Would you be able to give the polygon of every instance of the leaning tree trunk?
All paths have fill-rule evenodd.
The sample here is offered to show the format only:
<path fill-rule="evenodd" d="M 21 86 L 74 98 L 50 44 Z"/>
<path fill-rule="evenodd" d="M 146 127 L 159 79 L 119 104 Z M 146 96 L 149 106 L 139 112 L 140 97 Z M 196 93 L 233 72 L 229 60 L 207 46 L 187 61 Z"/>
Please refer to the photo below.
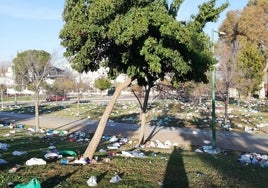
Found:
<path fill-rule="evenodd" d="M 93 156 L 101 139 L 105 129 L 108 119 L 117 100 L 120 95 L 121 91 L 131 84 L 131 80 L 132 79 L 128 78 L 126 80 L 117 87 L 112 97 L 101 118 L 97 128 L 92 139 L 91 140 L 85 151 L 83 156 L 92 159 Z"/>
<path fill-rule="evenodd" d="M 39 127 L 40 129 L 39 123 L 40 125 L 39 118 L 39 91 L 36 91 L 35 94 L 35 118 L 36 132 L 39 132 Z"/>

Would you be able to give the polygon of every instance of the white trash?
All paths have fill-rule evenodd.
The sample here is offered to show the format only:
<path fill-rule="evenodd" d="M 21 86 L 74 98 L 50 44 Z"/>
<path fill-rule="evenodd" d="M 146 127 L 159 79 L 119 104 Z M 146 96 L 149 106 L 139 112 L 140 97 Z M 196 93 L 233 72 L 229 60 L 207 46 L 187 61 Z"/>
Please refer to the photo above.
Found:
<path fill-rule="evenodd" d="M 53 145 L 52 145 L 48 147 L 49 150 L 53 150 L 57 148 Z"/>
<path fill-rule="evenodd" d="M 204 140 L 204 144 L 209 144 L 212 143 L 208 140 Z"/>
<path fill-rule="evenodd" d="M 13 150 L 12 155 L 17 156 L 26 155 L 28 153 L 25 151 L 14 151 Z"/>
<path fill-rule="evenodd" d="M 63 156 L 56 154 L 58 153 L 54 153 L 50 152 L 52 153 L 47 153 L 43 156 L 47 159 L 52 159 L 56 158 L 60 158 Z"/>
<path fill-rule="evenodd" d="M 6 160 L 2 159 L 0 159 L 0 164 L 6 164 L 8 162 Z"/>
<path fill-rule="evenodd" d="M 112 183 L 116 183 L 120 181 L 122 179 L 117 175 L 115 175 L 115 176 L 111 178 L 109 182 Z"/>
<path fill-rule="evenodd" d="M 97 186 L 97 178 L 95 176 L 91 176 L 87 181 L 88 186 L 93 187 L 93 186 Z"/>
<path fill-rule="evenodd" d="M 113 136 L 109 139 L 110 142 L 114 142 L 118 141 L 118 139 L 115 135 Z"/>
<path fill-rule="evenodd" d="M 46 163 L 47 162 L 40 158 L 32 158 L 26 161 L 26 165 L 30 166 L 37 165 L 45 165 Z"/>
<path fill-rule="evenodd" d="M 76 159 L 74 162 L 74 164 L 78 164 L 83 165 L 89 164 L 89 161 L 85 158 L 79 158 L 81 159 Z"/>
<path fill-rule="evenodd" d="M 11 146 L 9 144 L 5 143 L 0 143 L 0 149 L 3 150 L 9 150 L 7 149 Z"/>
<path fill-rule="evenodd" d="M 249 154 L 244 154 L 243 156 L 242 154 L 238 160 L 242 163 L 245 164 L 247 163 L 251 163 L 251 155 Z"/>
<path fill-rule="evenodd" d="M 265 161 L 261 163 L 260 166 L 264 168 L 268 167 L 268 161 Z"/>

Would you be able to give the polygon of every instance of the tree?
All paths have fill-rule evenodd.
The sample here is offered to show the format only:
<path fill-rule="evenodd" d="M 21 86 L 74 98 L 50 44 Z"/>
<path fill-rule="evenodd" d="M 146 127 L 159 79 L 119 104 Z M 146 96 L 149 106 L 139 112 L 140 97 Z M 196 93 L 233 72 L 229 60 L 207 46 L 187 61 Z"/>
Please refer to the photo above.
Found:
<path fill-rule="evenodd" d="M 7 84 L 6 86 L 4 79 L 2 82 L 1 80 L 0 87 L 0 92 L 1 104 L 2 109 L 3 107 L 3 98 L 4 92 L 7 88 Z M 5 73 L 7 72 L 7 66 L 4 65 L 4 62 L 1 62 L 0 73 L 0 77 L 4 77 L 3 78 L 5 77 Z"/>
<path fill-rule="evenodd" d="M 0 92 L 1 104 L 1 108 L 3 108 L 3 98 L 4 92 L 6 89 L 7 88 L 6 85 L 2 84 L 0 84 Z"/>
<path fill-rule="evenodd" d="M 95 87 L 101 90 L 101 93 L 104 89 L 105 90 L 110 88 L 112 84 L 111 84 L 110 80 L 103 76 L 99 77 L 101 78 L 96 79 L 94 83 L 94 87 Z"/>
<path fill-rule="evenodd" d="M 51 57 L 49 53 L 45 51 L 41 50 L 28 50 L 23 52 L 17 53 L 17 55 L 13 60 L 13 69 L 15 76 L 15 80 L 18 85 L 24 85 L 28 87 L 30 89 L 34 91 L 35 99 L 35 113 L 36 127 L 36 131 L 39 132 L 39 94 L 41 87 L 41 85 L 48 74 L 48 71 L 51 66 Z"/>
<path fill-rule="evenodd" d="M 67 77 L 63 77 L 61 78 L 56 78 L 53 84 L 53 90 L 51 92 L 55 93 L 53 94 L 65 95 L 67 95 L 65 94 L 71 91 L 75 88 L 75 80 L 73 78 Z"/>
<path fill-rule="evenodd" d="M 98 69 L 101 64 L 109 68 L 108 75 L 113 78 L 121 73 L 125 73 L 127 77 L 125 81 L 117 87 L 100 121 L 96 131 L 84 154 L 91 159 L 98 145 L 101 138 L 110 113 L 121 91 L 126 87 L 134 80 L 144 88 L 145 93 L 143 101 L 139 101 L 142 114 L 140 143 L 142 143 L 144 137 L 145 117 L 150 91 L 156 81 L 160 79 L 164 79 L 166 73 L 171 73 L 172 85 L 177 86 L 179 82 L 190 80 L 194 80 L 198 82 L 207 81 L 205 73 L 211 66 L 214 62 L 209 47 L 209 37 L 202 31 L 207 22 L 216 21 L 220 12 L 227 6 L 227 3 L 215 9 L 215 0 L 211 0 L 203 4 L 199 7 L 199 13 L 191 18 L 193 19 L 188 23 L 181 22 L 176 20 L 176 15 L 183 0 L 174 0 L 169 7 L 167 0 L 155 0 L 117 1 L 108 0 L 104 1 L 97 0 L 93 1 L 80 1 L 68 0 L 65 6 L 63 16 L 65 24 L 60 33 L 61 43 L 66 49 L 65 56 L 70 58 L 73 67 L 80 72 L 94 71 Z"/>
<path fill-rule="evenodd" d="M 244 94 L 247 96 L 259 90 L 259 87 L 263 80 L 266 80 L 268 67 L 267 60 L 268 35 L 268 31 L 266 26 L 268 21 L 268 14 L 267 16 L 268 5 L 267 1 L 263 0 L 250 0 L 247 6 L 241 11 L 232 11 L 228 13 L 226 18 L 220 28 L 220 31 L 226 32 L 226 36 L 224 38 L 220 38 L 222 44 L 219 48 L 220 51 L 223 45 L 229 46 L 230 55 L 234 49 L 234 48 L 238 48 L 235 51 L 237 69 L 237 73 L 240 74 L 238 81 L 246 84 L 236 84 L 237 88 L 240 92 L 247 91 L 240 94 Z M 222 60 L 229 56 L 226 56 L 220 60 Z M 254 69 L 254 72 L 251 70 Z"/>
<path fill-rule="evenodd" d="M 217 79 L 218 77 L 216 87 L 218 96 L 223 100 L 224 104 L 224 121 L 223 126 L 227 127 L 230 125 L 227 125 L 228 121 L 228 111 L 230 99 L 230 92 L 229 92 L 231 88 L 236 88 L 241 87 L 241 83 L 237 81 L 238 79 L 242 77 L 242 73 L 240 68 L 238 67 L 237 60 L 237 53 L 239 49 L 239 45 L 237 41 L 232 41 L 232 45 L 230 46 L 228 45 L 220 39 L 220 40 L 216 49 L 216 55 L 220 60 L 217 69 L 218 74 Z M 225 39 L 224 36 L 223 39 Z"/>
<path fill-rule="evenodd" d="M 85 82 L 80 78 L 82 77 L 78 77 L 78 80 L 76 77 L 74 84 L 74 88 L 77 93 L 77 107 L 78 109 L 77 116 L 80 116 L 80 101 L 82 93 L 86 90 L 89 89 L 89 84 Z"/>
<path fill-rule="evenodd" d="M 241 93 L 247 95 L 245 96 L 249 96 L 256 91 L 260 91 L 260 86 L 263 80 L 263 74 L 265 58 L 260 52 L 261 51 L 257 48 L 256 44 L 252 43 L 246 39 L 240 41 L 242 41 L 241 47 L 242 46 L 238 54 L 238 66 L 241 70 L 243 73 L 243 77 L 238 80 L 238 81 L 248 83 L 245 85 L 241 85 L 245 87 L 240 87 L 239 89 Z"/>

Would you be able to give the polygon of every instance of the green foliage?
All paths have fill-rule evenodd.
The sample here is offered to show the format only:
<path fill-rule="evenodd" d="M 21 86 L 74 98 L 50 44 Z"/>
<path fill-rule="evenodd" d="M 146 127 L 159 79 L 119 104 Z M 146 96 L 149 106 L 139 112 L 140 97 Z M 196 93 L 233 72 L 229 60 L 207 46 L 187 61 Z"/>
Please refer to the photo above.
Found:
<path fill-rule="evenodd" d="M 211 53 L 208 46 L 209 40 L 203 30 L 204 27 L 207 22 L 216 21 L 220 12 L 226 8 L 227 4 L 215 8 L 215 0 L 209 1 L 200 6 L 200 11 L 190 22 L 185 24 L 176 20 L 175 16 L 183 0 L 174 0 L 169 7 L 168 2 L 163 0 L 141 0 L 137 1 L 111 0 L 80 1 L 68 0 L 65 6 L 63 17 L 65 24 L 60 33 L 61 43 L 66 49 L 65 56 L 70 58 L 73 67 L 80 72 L 94 71 L 99 68 L 101 63 L 105 60 L 105 66 L 109 67 L 109 76 L 113 77 L 121 73 L 127 74 L 130 78 L 138 80 L 139 85 L 153 85 L 156 80 L 163 79 L 166 73 L 174 73 L 172 79 L 175 84 L 181 81 L 191 80 L 200 81 L 207 81 L 205 73 L 213 63 Z"/>
<path fill-rule="evenodd" d="M 71 91 L 75 88 L 75 81 L 73 79 L 69 78 L 58 78 L 56 79 L 55 80 L 55 81 L 53 85 L 53 88 L 57 88 L 58 92 L 58 94 Z"/>
<path fill-rule="evenodd" d="M 260 88 L 260 84 L 262 83 L 263 77 L 264 62 L 265 58 L 264 57 L 260 52 L 260 51 L 255 44 L 245 40 L 243 40 L 241 47 L 242 45 L 242 47 L 238 55 L 238 64 L 239 68 L 244 72 L 242 80 L 247 80 L 247 88 L 242 88 L 246 91 L 250 93 L 254 93 L 254 91 L 258 91 Z"/>
<path fill-rule="evenodd" d="M 94 83 L 94 87 L 99 88 L 97 89 L 104 90 L 110 88 L 112 84 L 111 84 L 110 80 L 104 77 L 99 77 L 101 78 L 96 79 Z"/>
<path fill-rule="evenodd" d="M 224 44 L 229 46 L 229 53 L 233 57 L 237 57 L 236 59 L 230 60 L 232 63 L 236 63 L 237 68 L 236 75 L 234 80 L 236 81 L 236 87 L 241 93 L 239 94 L 244 94 L 248 95 L 260 90 L 260 88 L 262 81 L 266 80 L 267 75 L 263 74 L 267 72 L 267 64 L 266 66 L 267 58 L 268 36 L 267 25 L 268 17 L 267 15 L 268 5 L 267 1 L 263 0 L 256 0 L 252 1 L 250 0 L 247 6 L 241 11 L 232 11 L 227 14 L 227 16 L 219 30 L 226 33 L 225 37 L 220 39 L 226 43 Z M 226 54 L 223 61 L 229 56 Z M 221 50 L 222 52 L 222 45 Z"/>
<path fill-rule="evenodd" d="M 45 51 L 41 50 L 29 50 L 22 52 L 18 53 L 16 57 L 13 60 L 13 70 L 15 75 L 16 81 L 17 84 L 21 85 L 25 85 L 35 90 L 38 90 L 42 81 L 43 81 L 44 77 L 47 76 L 47 71 L 51 64 L 50 63 L 51 55 Z"/>

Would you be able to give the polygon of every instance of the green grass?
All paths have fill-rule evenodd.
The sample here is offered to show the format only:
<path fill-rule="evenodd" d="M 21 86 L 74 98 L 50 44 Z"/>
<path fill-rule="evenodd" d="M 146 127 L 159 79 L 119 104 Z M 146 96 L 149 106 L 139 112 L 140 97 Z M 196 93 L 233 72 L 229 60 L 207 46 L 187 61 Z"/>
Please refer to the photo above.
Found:
<path fill-rule="evenodd" d="M 0 165 L 0 187 L 5 187 L 8 182 L 27 184 L 34 177 L 39 180 L 43 188 L 62 187 L 83 188 L 88 186 L 86 182 L 92 176 L 96 176 L 98 180 L 98 187 L 124 187 L 138 188 L 142 187 L 146 188 L 157 187 L 166 187 L 170 188 L 185 187 L 239 187 L 243 188 L 262 187 L 267 187 L 268 181 L 268 170 L 259 166 L 250 165 L 244 165 L 237 161 L 240 152 L 228 151 L 214 155 L 203 153 L 197 153 L 190 149 L 186 150 L 179 148 L 162 149 L 152 148 L 144 148 L 140 150 L 147 157 L 137 158 L 128 158 L 117 156 L 112 157 L 110 163 L 105 163 L 100 160 L 108 157 L 108 152 L 100 152 L 99 149 L 106 149 L 107 142 L 102 140 L 96 153 L 100 159 L 99 163 L 81 166 L 72 164 L 66 165 L 62 165 L 60 160 L 47 161 L 48 163 L 42 166 L 28 166 L 24 163 L 32 157 L 43 158 L 49 146 L 54 145 L 59 150 L 66 149 L 76 151 L 84 151 L 88 143 L 86 142 L 70 142 L 66 136 L 41 137 L 37 135 L 28 134 L 27 130 L 17 129 L 17 132 L 9 137 L 2 136 L 11 130 L 8 128 L 0 128 L 0 143 L 6 143 L 10 145 L 7 151 L 0 151 L 0 158 L 7 160 L 9 163 Z M 22 165 L 22 168 L 15 173 L 8 173 L 8 170 L 17 164 Z M 109 183 L 110 180 L 116 173 L 123 179 L 117 183 Z M 17 156 L 11 155 L 13 151 L 27 151 L 27 155 Z M 121 147 L 124 151 L 133 149 L 133 144 L 127 144 Z M 121 154 L 121 150 L 116 150 L 117 154 Z M 86 135 L 88 139 L 92 135 Z"/>
<path fill-rule="evenodd" d="M 7 143 L 11 146 L 7 151 L 0 150 L 0 158 L 8 161 L 8 164 L 0 164 L 0 187 L 5 187 L 8 182 L 21 183 L 27 183 L 34 177 L 38 178 L 44 188 L 57 187 L 79 188 L 88 187 L 86 181 L 92 176 L 96 176 L 98 180 L 98 187 L 120 187 L 124 188 L 131 187 L 143 188 L 160 187 L 174 188 L 181 187 L 239 187 L 243 188 L 262 187 L 267 187 L 268 181 L 268 170 L 259 166 L 250 164 L 248 165 L 241 164 L 238 160 L 239 151 L 230 151 L 224 152 L 214 155 L 194 152 L 195 148 L 185 150 L 178 148 L 165 149 L 147 148 L 140 149 L 145 154 L 146 158 L 127 158 L 118 156 L 112 157 L 110 163 L 99 162 L 99 163 L 82 166 L 76 165 L 62 165 L 60 160 L 49 161 L 45 166 L 26 166 L 25 162 L 32 157 L 43 158 L 49 146 L 52 145 L 56 146 L 58 150 L 66 149 L 83 152 L 87 146 L 88 142 L 69 142 L 68 136 L 42 137 L 30 134 L 26 130 L 16 129 L 16 133 L 7 138 L 3 136 L 12 129 L 2 127 L 0 130 L 0 143 Z M 162 126 L 172 126 L 209 128 L 209 123 L 203 120 L 209 120 L 210 115 L 209 110 L 197 110 L 196 106 L 187 105 L 183 105 L 174 101 L 164 101 L 150 104 L 147 119 L 148 122 L 156 120 L 158 123 L 162 121 L 169 122 Z M 234 131 L 241 132 L 244 126 L 253 126 L 259 123 L 268 121 L 267 107 L 267 103 L 264 105 L 235 104 L 229 105 L 233 110 L 230 118 Z M 118 103 L 111 114 L 110 119 L 119 122 L 139 123 L 138 105 L 135 103 Z M 77 104 L 49 103 L 40 107 L 41 114 L 62 117 L 70 117 L 77 116 L 77 112 L 78 108 Z M 89 103 L 79 105 L 80 117 L 89 117 L 96 120 L 100 118 L 105 108 L 105 104 L 98 104 Z M 10 109 L 2 109 L 9 112 L 34 114 L 34 107 L 20 106 L 19 107 Z M 100 159 L 107 158 L 108 153 L 102 153 L 98 150 L 102 148 L 106 149 L 108 142 L 102 141 L 99 146 L 96 153 Z M 7 171 L 17 164 L 23 165 L 21 169 L 12 175 Z M 114 184 L 109 181 L 117 172 L 123 180 Z M 18 156 L 13 156 L 12 151 L 27 151 L 28 155 Z M 133 149 L 135 143 L 121 148 L 123 150 Z M 217 101 L 217 110 L 222 104 Z M 217 113 L 217 117 L 221 117 L 223 113 Z M 265 127 L 261 131 L 266 133 Z M 253 107 L 258 113 L 252 111 Z M 91 139 L 91 134 L 86 136 Z M 116 152 L 120 154 L 120 149 Z M 152 156 L 153 152 L 157 156 Z"/>

